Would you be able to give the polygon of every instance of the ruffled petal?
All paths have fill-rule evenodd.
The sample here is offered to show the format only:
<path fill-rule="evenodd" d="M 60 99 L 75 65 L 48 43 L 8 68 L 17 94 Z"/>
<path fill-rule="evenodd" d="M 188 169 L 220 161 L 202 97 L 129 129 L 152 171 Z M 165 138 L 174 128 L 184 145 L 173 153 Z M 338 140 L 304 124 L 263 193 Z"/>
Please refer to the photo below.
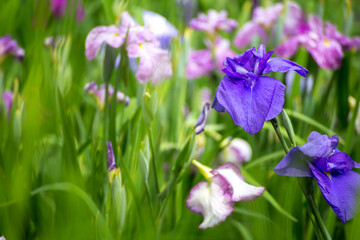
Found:
<path fill-rule="evenodd" d="M 262 40 L 263 43 L 267 43 L 268 41 L 266 32 L 263 27 L 259 24 L 253 21 L 251 21 L 247 23 L 243 25 L 243 26 L 236 35 L 234 39 L 234 45 L 240 48 L 243 48 L 247 46 L 253 41 L 256 36 L 259 36 Z"/>
<path fill-rule="evenodd" d="M 262 74 L 267 74 L 270 72 L 283 72 L 294 71 L 298 73 L 300 75 L 304 77 L 305 77 L 308 72 L 308 70 L 301 66 L 289 60 L 284 59 L 280 58 L 270 58 L 267 62 L 265 68 L 263 69 Z"/>
<path fill-rule="evenodd" d="M 340 218 L 343 223 L 351 219 L 355 216 L 359 198 L 360 175 L 354 171 L 350 171 L 344 174 L 332 174 L 329 176 L 314 165 L 308 164 L 314 176 L 325 199 L 329 204 L 334 211 L 336 215 Z"/>
<path fill-rule="evenodd" d="M 245 80 L 241 81 L 234 81 L 225 76 L 221 82 L 216 93 L 216 98 L 218 102 L 231 116 L 235 124 L 243 127 L 245 131 L 254 134 L 260 131 L 265 121 L 273 118 L 281 112 L 284 102 L 284 94 L 285 86 L 278 80 L 268 77 L 260 77 L 253 86 L 249 86 Z"/>
<path fill-rule="evenodd" d="M 307 143 L 299 148 L 301 151 L 308 156 L 315 158 L 326 158 L 330 156 L 330 154 L 332 154 L 338 143 L 339 138 L 335 135 L 329 138 L 328 139 L 327 135 L 322 135 L 314 131 L 315 132 L 311 132 L 307 139 Z"/>
<path fill-rule="evenodd" d="M 280 162 L 274 169 L 274 172 L 279 175 L 298 177 L 313 177 L 313 176 L 308 166 L 308 162 L 311 158 L 303 154 L 300 150 L 298 146 L 296 146 L 288 152 L 288 153 Z"/>
<path fill-rule="evenodd" d="M 202 214 L 204 219 L 199 228 L 203 229 L 214 226 L 225 220 L 227 216 L 231 214 L 234 208 L 233 201 L 231 201 L 231 196 L 228 190 L 229 185 L 225 179 L 219 175 L 217 175 L 212 178 L 211 184 L 205 181 L 199 183 L 192 188 L 186 201 L 187 207 L 192 211 L 196 213 Z"/>
<path fill-rule="evenodd" d="M 90 60 L 94 59 L 98 51 L 103 43 L 105 42 L 111 46 L 111 47 L 118 48 L 123 44 L 125 39 L 125 35 L 123 31 L 122 31 L 114 25 L 109 25 L 111 26 L 100 26 L 95 28 L 91 30 L 86 39 L 85 44 L 85 54 L 88 60 Z"/>
<path fill-rule="evenodd" d="M 234 164 L 229 162 L 212 171 L 213 174 L 218 174 L 222 176 L 230 185 L 232 188 L 232 201 L 250 201 L 254 200 L 260 196 L 262 195 L 265 190 L 265 187 L 259 187 L 253 186 L 245 182 L 245 180 L 241 174 L 238 168 Z"/>

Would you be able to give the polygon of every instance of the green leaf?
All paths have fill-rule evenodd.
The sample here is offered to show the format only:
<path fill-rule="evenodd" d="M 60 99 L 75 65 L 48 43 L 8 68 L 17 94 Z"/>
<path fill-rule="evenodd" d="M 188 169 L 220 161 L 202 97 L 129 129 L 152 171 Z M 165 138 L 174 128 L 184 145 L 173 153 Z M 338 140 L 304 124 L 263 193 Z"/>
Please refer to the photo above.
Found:
<path fill-rule="evenodd" d="M 297 219 L 281 207 L 281 206 L 266 189 L 264 193 L 263 192 L 263 197 L 280 213 L 282 214 L 291 220 L 295 222 L 297 222 Z M 249 183 L 253 185 L 257 186 L 261 185 L 256 181 L 255 181 L 249 173 L 243 169 L 241 171 L 244 177 Z"/>
<path fill-rule="evenodd" d="M 241 223 L 233 219 L 229 219 L 228 221 L 242 234 L 243 238 L 243 239 L 247 240 L 251 240 L 253 239 L 251 234 L 249 230 Z"/>

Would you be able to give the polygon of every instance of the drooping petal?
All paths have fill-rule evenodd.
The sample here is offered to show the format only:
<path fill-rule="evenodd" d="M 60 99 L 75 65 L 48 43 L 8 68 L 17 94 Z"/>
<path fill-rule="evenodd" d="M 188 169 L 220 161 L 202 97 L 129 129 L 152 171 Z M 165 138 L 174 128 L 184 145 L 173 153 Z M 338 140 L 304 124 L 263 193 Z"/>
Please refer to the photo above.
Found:
<path fill-rule="evenodd" d="M 218 174 L 222 176 L 230 185 L 232 189 L 232 201 L 251 201 L 262 195 L 265 190 L 265 188 L 263 187 L 259 187 L 253 186 L 245 182 L 245 180 L 241 174 L 237 166 L 232 163 L 229 162 L 212 171 L 213 174 Z"/>
<path fill-rule="evenodd" d="M 321 191 L 325 199 L 333 209 L 336 215 L 340 218 L 343 223 L 351 219 L 355 216 L 358 203 L 359 197 L 360 175 L 353 171 L 349 171 L 344 174 L 332 174 L 329 176 L 318 168 L 312 164 L 309 164 L 310 169 L 315 177 Z"/>
<path fill-rule="evenodd" d="M 333 154 L 333 152 L 337 145 L 339 140 L 337 136 L 335 135 L 329 138 L 328 139 L 327 135 L 322 135 L 314 131 L 310 133 L 309 137 L 308 135 L 307 143 L 299 148 L 305 154 L 310 157 L 317 158 L 325 158 L 329 157 L 332 152 Z"/>
<path fill-rule="evenodd" d="M 216 98 L 219 104 L 225 108 L 232 118 L 235 124 L 243 127 L 245 131 L 254 134 L 260 131 L 265 121 L 273 118 L 281 112 L 284 102 L 284 94 L 285 86 L 278 80 L 268 77 L 259 77 L 254 85 L 250 86 L 248 82 L 244 80 L 242 81 L 234 81 L 225 76 L 221 82 L 216 93 Z"/>
<path fill-rule="evenodd" d="M 287 7 L 284 25 L 284 31 L 285 35 L 289 36 L 293 36 L 302 32 L 303 32 L 302 29 L 307 25 L 305 15 L 301 8 L 297 3 L 293 2 L 289 2 L 288 5 L 288 9 Z"/>
<path fill-rule="evenodd" d="M 210 109 L 210 105 L 209 103 L 205 103 L 203 107 L 202 111 L 196 123 L 194 128 L 197 135 L 198 134 L 199 134 L 204 130 L 205 126 L 209 113 Z"/>
<path fill-rule="evenodd" d="M 288 153 L 273 170 L 276 174 L 285 176 L 302 177 L 313 177 L 313 176 L 308 166 L 308 161 L 312 159 L 311 158 L 303 154 L 300 150 L 298 146 L 296 146 L 288 152 Z"/>
<path fill-rule="evenodd" d="M 267 43 L 268 41 L 266 32 L 263 27 L 259 24 L 253 21 L 251 21 L 247 23 L 243 25 L 243 26 L 236 35 L 234 39 L 234 45 L 240 48 L 243 48 L 247 46 L 253 41 L 256 36 L 260 37 L 263 43 Z"/>
<path fill-rule="evenodd" d="M 107 163 L 108 171 L 110 171 L 114 169 L 115 169 L 115 159 L 113 151 L 112 143 L 110 141 L 106 143 L 107 145 Z"/>
<path fill-rule="evenodd" d="M 118 48 L 124 43 L 125 37 L 125 33 L 115 26 L 113 25 L 109 25 L 111 26 L 103 26 L 95 27 L 95 28 L 91 30 L 86 39 L 85 44 L 85 54 L 88 60 L 90 60 L 94 59 L 98 51 L 103 43 L 105 42 L 111 46 L 111 47 Z"/>
<path fill-rule="evenodd" d="M 327 21 L 325 31 L 325 35 L 330 38 L 333 39 L 337 40 L 344 48 L 344 49 L 349 50 L 353 49 L 358 50 L 360 45 L 360 38 L 358 37 L 350 38 L 337 31 L 337 27 Z"/>
<path fill-rule="evenodd" d="M 213 108 L 217 111 L 220 112 L 224 112 L 225 110 L 225 109 L 218 101 L 216 97 L 216 93 L 215 96 L 215 97 L 213 102 L 211 106 Z"/>
<path fill-rule="evenodd" d="M 280 58 L 272 58 L 268 60 L 265 67 L 262 72 L 262 74 L 267 74 L 270 72 L 283 72 L 294 71 L 298 73 L 300 75 L 304 77 L 305 77 L 308 72 L 308 70 L 301 66 L 289 60 Z"/>
<path fill-rule="evenodd" d="M 231 196 L 228 190 L 229 185 L 225 179 L 219 175 L 217 175 L 212 178 L 211 185 L 206 181 L 201 182 L 194 186 L 190 192 L 188 197 L 186 201 L 187 207 L 192 211 L 196 213 L 202 214 L 204 219 L 199 228 L 203 229 L 214 226 L 225 220 L 227 216 L 231 214 L 234 208 L 233 203 L 231 200 Z"/>

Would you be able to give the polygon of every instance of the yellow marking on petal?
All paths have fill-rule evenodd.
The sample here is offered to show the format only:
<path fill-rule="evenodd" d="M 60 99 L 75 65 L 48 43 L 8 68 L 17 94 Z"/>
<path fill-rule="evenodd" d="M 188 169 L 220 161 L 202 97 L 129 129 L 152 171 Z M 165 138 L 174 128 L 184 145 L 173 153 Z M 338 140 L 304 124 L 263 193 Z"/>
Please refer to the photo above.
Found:
<path fill-rule="evenodd" d="M 112 36 L 115 37 L 120 35 L 118 33 L 114 33 Z"/>
<path fill-rule="evenodd" d="M 329 178 L 331 181 L 331 176 L 330 172 L 325 172 L 325 173 Z"/>
<path fill-rule="evenodd" d="M 139 44 L 139 47 L 142 49 L 144 49 L 142 44 Z"/>
<path fill-rule="evenodd" d="M 329 40 L 325 39 L 324 42 L 324 43 L 326 47 L 330 47 L 330 43 Z"/>

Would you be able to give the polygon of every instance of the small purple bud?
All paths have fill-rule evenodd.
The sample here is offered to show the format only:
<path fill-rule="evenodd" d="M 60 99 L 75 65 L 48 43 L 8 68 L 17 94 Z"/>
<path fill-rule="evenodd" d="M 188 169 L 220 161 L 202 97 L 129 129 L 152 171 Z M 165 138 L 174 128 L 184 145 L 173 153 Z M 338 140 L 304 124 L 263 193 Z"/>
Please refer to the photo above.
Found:
<path fill-rule="evenodd" d="M 111 141 L 107 142 L 107 164 L 108 170 L 110 173 L 110 171 L 115 169 L 115 159 L 113 151 L 112 143 L 110 142 Z"/>
<path fill-rule="evenodd" d="M 210 104 L 206 102 L 201 113 L 194 128 L 197 135 L 198 134 L 199 134 L 204 130 L 205 126 L 209 113 L 210 109 Z"/>
<path fill-rule="evenodd" d="M 4 91 L 2 95 L 2 97 L 4 104 L 7 114 L 9 114 L 13 103 L 13 99 L 14 97 L 12 92 L 10 91 Z"/>

